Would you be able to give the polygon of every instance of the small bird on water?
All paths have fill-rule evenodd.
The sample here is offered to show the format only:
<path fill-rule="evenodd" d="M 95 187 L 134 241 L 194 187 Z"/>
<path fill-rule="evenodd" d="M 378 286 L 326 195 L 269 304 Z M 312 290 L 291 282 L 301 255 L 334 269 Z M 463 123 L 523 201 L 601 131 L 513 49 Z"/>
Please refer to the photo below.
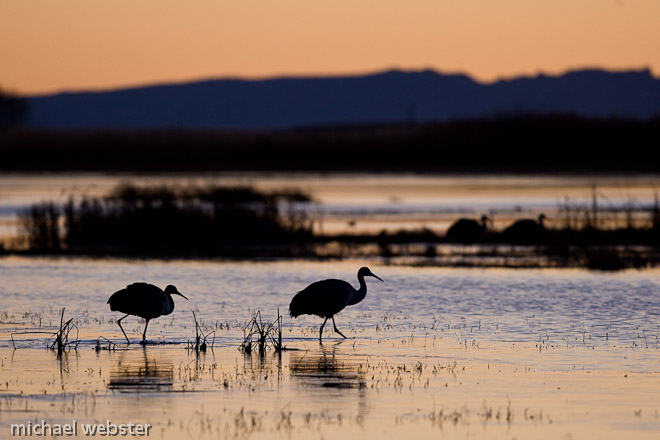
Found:
<path fill-rule="evenodd" d="M 370 268 L 362 267 L 358 272 L 359 289 L 355 289 L 346 281 L 334 279 L 328 279 L 315 282 L 296 294 L 290 303 L 289 310 L 291 316 L 296 317 L 305 314 L 316 315 L 325 319 L 320 328 L 319 335 L 319 341 L 322 342 L 322 335 L 323 329 L 328 319 L 332 319 L 335 332 L 346 338 L 338 329 L 335 323 L 334 316 L 347 306 L 356 304 L 360 302 L 365 298 L 367 291 L 367 287 L 364 278 L 368 276 L 374 277 L 382 282 L 383 280 L 371 272 Z"/>
<path fill-rule="evenodd" d="M 146 343 L 146 332 L 150 320 L 165 315 L 171 314 L 174 309 L 174 302 L 171 295 L 175 294 L 181 296 L 187 300 L 185 296 L 179 292 L 175 286 L 169 285 L 163 290 L 156 286 L 151 284 L 141 282 L 130 284 L 125 288 L 114 293 L 107 302 L 110 306 L 111 311 L 117 311 L 127 314 L 116 321 L 129 344 L 131 344 L 120 322 L 129 315 L 139 316 L 146 320 L 142 341 L 143 344 Z"/>

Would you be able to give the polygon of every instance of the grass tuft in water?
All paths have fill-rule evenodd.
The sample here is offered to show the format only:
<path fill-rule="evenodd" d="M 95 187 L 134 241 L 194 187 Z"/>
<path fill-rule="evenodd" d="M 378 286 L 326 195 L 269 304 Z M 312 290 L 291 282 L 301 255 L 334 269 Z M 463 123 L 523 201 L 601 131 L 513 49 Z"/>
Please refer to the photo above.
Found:
<path fill-rule="evenodd" d="M 195 323 L 195 327 L 196 335 L 194 341 L 188 341 L 187 346 L 187 350 L 191 351 L 195 351 L 197 353 L 205 353 L 209 347 L 213 352 L 213 347 L 215 339 L 215 330 L 205 333 L 202 328 L 202 324 L 199 323 L 196 317 L 195 311 L 191 309 Z M 212 337 L 210 344 L 208 340 L 211 335 Z"/>
<path fill-rule="evenodd" d="M 279 352 L 285 349 L 282 343 L 282 318 L 278 307 L 277 318 L 274 322 L 269 321 L 263 322 L 259 309 L 244 327 L 244 339 L 239 348 L 244 354 L 251 354 L 256 347 L 260 354 L 264 354 L 269 346 L 273 348 L 275 352 Z"/>
<path fill-rule="evenodd" d="M 49 349 L 53 350 L 57 350 L 58 354 L 60 354 L 64 351 L 73 347 L 75 350 L 80 342 L 78 338 L 78 327 L 73 322 L 73 317 L 64 323 L 64 316 L 65 308 L 62 308 L 61 313 L 60 325 L 58 331 L 52 335 L 56 338 L 48 344 Z M 76 338 L 72 340 L 69 340 L 70 332 L 74 329 L 76 329 Z"/>
<path fill-rule="evenodd" d="M 99 336 L 98 340 L 97 338 L 96 344 L 94 348 L 96 352 L 98 352 L 104 350 L 111 351 L 116 349 L 117 346 L 118 345 L 103 336 Z"/>

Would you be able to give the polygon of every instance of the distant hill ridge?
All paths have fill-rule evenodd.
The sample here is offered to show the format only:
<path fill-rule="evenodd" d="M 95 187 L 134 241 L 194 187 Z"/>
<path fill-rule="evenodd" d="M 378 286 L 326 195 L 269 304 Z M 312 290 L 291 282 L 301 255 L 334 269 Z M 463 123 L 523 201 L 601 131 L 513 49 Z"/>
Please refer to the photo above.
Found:
<path fill-rule="evenodd" d="M 393 71 L 357 76 L 276 78 L 261 80 L 224 79 L 177 84 L 159 85 L 98 92 L 81 92 L 29 97 L 29 126 L 36 128 L 59 129 L 165 129 L 169 128 L 267 130 L 319 126 L 395 123 L 428 123 L 525 114 L 529 115 L 566 114 L 591 118 L 618 118 L 644 120 L 660 116 L 660 79 L 654 78 L 649 70 L 614 72 L 599 70 L 578 70 L 555 76 L 542 75 L 502 80 L 489 84 L 479 83 L 464 74 L 446 75 L 429 70 L 419 71 Z"/>

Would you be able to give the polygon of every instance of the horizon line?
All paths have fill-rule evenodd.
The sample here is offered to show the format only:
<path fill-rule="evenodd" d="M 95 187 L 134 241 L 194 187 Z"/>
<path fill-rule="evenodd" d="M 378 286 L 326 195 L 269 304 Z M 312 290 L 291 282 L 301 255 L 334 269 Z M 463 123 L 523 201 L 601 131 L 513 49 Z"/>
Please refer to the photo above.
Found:
<path fill-rule="evenodd" d="M 220 81 L 262 82 L 284 80 L 305 80 L 324 79 L 357 78 L 374 76 L 397 72 L 409 74 L 431 73 L 443 76 L 463 76 L 480 85 L 492 85 L 497 83 L 522 79 L 532 79 L 542 77 L 558 78 L 573 73 L 592 71 L 599 71 L 607 73 L 647 73 L 652 79 L 660 79 L 660 76 L 656 76 L 650 66 L 623 68 L 608 68 L 600 66 L 590 66 L 586 65 L 582 67 L 568 67 L 560 71 L 552 72 L 539 70 L 534 73 L 524 73 L 508 75 L 502 75 L 492 80 L 478 80 L 475 75 L 462 71 L 441 70 L 431 67 L 410 68 L 400 67 L 386 67 L 359 72 L 305 74 L 287 73 L 278 73 L 258 75 L 250 75 L 202 76 L 195 78 L 175 80 L 155 80 L 151 82 L 146 82 L 113 86 L 104 86 L 75 89 L 64 88 L 57 91 L 28 93 L 11 93 L 11 89 L 4 89 L 4 91 L 23 98 L 44 98 L 70 94 L 83 94 L 108 93 L 158 87 L 178 86 Z"/>

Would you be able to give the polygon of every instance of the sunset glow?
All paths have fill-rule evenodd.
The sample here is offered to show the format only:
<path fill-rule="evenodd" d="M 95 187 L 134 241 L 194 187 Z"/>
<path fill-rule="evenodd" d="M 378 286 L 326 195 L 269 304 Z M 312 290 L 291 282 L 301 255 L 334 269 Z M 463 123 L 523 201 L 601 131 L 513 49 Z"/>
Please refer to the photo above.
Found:
<path fill-rule="evenodd" d="M 502 2 L 415 0 L 408 2 L 385 0 L 315 2 L 292 0 L 285 2 L 223 2 L 204 0 L 190 3 L 168 0 L 93 2 L 78 0 L 64 2 L 3 0 L 0 4 L 0 88 L 26 94 L 89 89 L 104 89 L 143 84 L 236 76 L 254 78 L 287 75 L 324 75 L 365 73 L 391 68 L 415 69 L 430 68 L 443 72 L 461 72 L 483 81 L 542 72 L 554 74 L 575 68 L 596 67 L 616 70 L 650 68 L 656 77 L 660 71 L 660 29 L 660 2 L 636 0 L 607 0 L 532 2 L 525 0 L 507 0 Z"/>

